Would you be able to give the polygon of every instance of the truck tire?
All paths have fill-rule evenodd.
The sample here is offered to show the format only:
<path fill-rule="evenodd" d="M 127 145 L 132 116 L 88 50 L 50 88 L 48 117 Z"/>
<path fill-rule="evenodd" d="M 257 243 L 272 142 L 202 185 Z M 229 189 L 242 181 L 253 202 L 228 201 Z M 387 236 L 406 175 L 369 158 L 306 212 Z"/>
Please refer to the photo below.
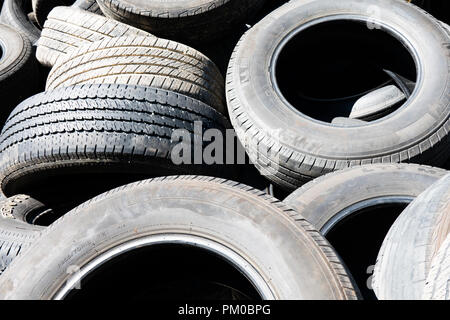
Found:
<path fill-rule="evenodd" d="M 141 35 L 142 36 L 152 36 L 146 32 L 99 15 L 76 7 L 56 7 L 50 13 L 47 20 L 44 25 L 41 36 L 37 44 L 37 49 L 36 56 L 39 62 L 45 66 L 52 67 L 60 57 L 65 57 L 69 52 L 77 49 L 84 44 L 89 44 L 95 41 L 116 37 Z"/>
<path fill-rule="evenodd" d="M 29 224 L 23 219 L 28 215 L 33 215 L 46 209 L 43 204 L 26 195 L 17 195 L 10 198 L 0 201 L 0 275 L 17 255 L 32 243 L 39 235 L 41 231 L 46 228 Z"/>
<path fill-rule="evenodd" d="M 3 125 L 8 116 L 11 111 L 18 103 L 32 95 L 38 86 L 37 71 L 34 62 L 31 45 L 29 41 L 26 37 L 9 26 L 0 24 L 0 99 L 2 107 L 0 114 L 0 126 Z M 28 83 L 24 87 L 23 83 Z"/>
<path fill-rule="evenodd" d="M 26 10 L 27 10 L 28 0 L 5 0 L 1 12 L 0 19 L 0 23 L 8 25 L 12 27 L 17 31 L 22 33 L 27 36 L 31 43 L 34 45 L 40 36 L 40 31 L 28 18 Z"/>
<path fill-rule="evenodd" d="M 201 174 L 221 175 L 221 164 L 197 165 L 192 159 L 195 155 L 194 151 L 187 162 L 175 163 L 171 160 L 173 148 L 181 144 L 198 148 L 197 137 L 208 129 L 216 129 L 222 132 L 230 126 L 225 118 L 214 110 L 201 102 L 179 94 L 159 89 L 124 85 L 84 85 L 46 92 L 27 99 L 14 110 L 2 131 L 0 138 L 0 181 L 3 192 L 8 196 L 20 193 L 28 194 L 45 203 L 54 210 L 59 210 L 58 205 L 68 205 L 70 201 L 75 200 L 75 205 L 111 188 L 147 177 L 194 172 Z M 176 132 L 188 135 L 189 140 L 176 141 L 172 134 Z M 201 123 L 201 127 L 196 130 L 196 123 Z M 23 192 L 18 190 L 29 190 L 31 193 Z M 61 209 L 61 213 L 66 213 L 65 209 Z M 81 198 L 85 193 L 87 198 Z"/>
<path fill-rule="evenodd" d="M 32 0 L 32 6 L 35 17 L 37 22 L 40 27 L 43 27 L 48 15 L 53 8 L 59 6 L 67 6 L 72 5 L 74 1 L 72 0 Z"/>
<path fill-rule="evenodd" d="M 446 170 L 410 164 L 381 164 L 377 165 L 368 165 L 345 169 L 325 175 L 306 184 L 287 197 L 284 202 L 295 209 L 328 239 L 346 264 L 354 278 L 364 298 L 369 299 L 375 299 L 375 294 L 367 284 L 367 267 L 375 264 L 378 252 L 390 227 L 406 205 L 446 174 Z"/>
<path fill-rule="evenodd" d="M 122 37 L 118 38 L 107 39 L 84 46 L 72 52 L 53 67 L 48 77 L 46 86 L 47 90 L 75 85 L 90 83 L 113 83 L 154 87 L 177 92 L 201 101 L 221 112 L 225 113 L 224 81 L 219 71 L 212 61 L 194 49 L 172 41 L 151 37 Z"/>
<path fill-rule="evenodd" d="M 247 32 L 241 39 L 230 62 L 226 84 L 228 107 L 231 120 L 243 145 L 246 145 L 250 157 L 262 173 L 274 182 L 288 190 L 296 189 L 309 180 L 327 173 L 348 167 L 366 164 L 411 162 L 436 166 L 442 165 L 449 156 L 450 106 L 449 49 L 450 36 L 440 23 L 421 10 L 403 1 L 366 0 L 314 1 L 292 1 L 277 9 Z M 348 76 L 345 70 L 333 73 L 341 78 L 336 81 L 327 81 L 328 73 L 322 74 L 316 69 L 322 66 L 314 60 L 303 59 L 298 55 L 305 54 L 311 59 L 318 55 L 318 62 L 334 61 L 334 66 L 343 66 L 339 61 L 332 60 L 334 56 L 329 50 L 335 46 L 327 41 L 349 39 L 348 33 L 341 33 L 348 28 L 358 31 L 359 35 L 384 43 L 388 43 L 406 58 L 398 65 L 396 59 L 389 60 L 395 66 L 403 68 L 418 79 L 412 96 L 400 107 L 381 119 L 357 127 L 338 127 L 321 118 L 325 111 L 332 113 L 337 109 L 310 109 L 306 103 L 296 103 L 290 95 L 296 95 L 300 80 L 304 85 L 318 82 L 318 86 L 307 87 L 321 90 L 317 94 L 331 95 L 338 89 L 354 90 L 352 85 L 346 86 L 340 84 L 357 84 L 364 80 L 368 84 L 375 79 L 375 71 L 369 76 L 370 70 L 354 67 L 354 75 L 363 74 L 361 79 L 357 77 L 342 78 Z M 310 41 L 321 43 L 329 49 L 320 52 L 310 49 L 296 50 L 297 55 L 289 55 L 296 45 L 306 44 Z M 297 82 L 290 81 L 286 73 L 297 74 L 296 66 L 305 67 Z M 375 70 L 383 81 L 385 73 L 377 63 Z M 363 67 L 370 60 L 359 55 Z M 351 42 L 356 49 L 366 50 L 355 43 L 351 37 Z M 312 37 L 319 31 L 328 37 Z M 358 17 L 357 22 L 348 19 L 349 15 Z M 319 58 L 321 53 L 328 56 L 325 60 Z M 416 72 L 415 64 L 419 65 L 422 71 Z M 406 50 L 402 42 L 411 48 Z M 379 18 L 374 19 L 374 10 Z M 344 97 L 348 94 L 339 91 Z M 347 48 L 341 44 L 339 48 Z"/>
<path fill-rule="evenodd" d="M 207 177 L 166 177 L 143 181 L 119 188 L 97 197 L 72 211 L 48 228 L 28 250 L 12 263 L 0 279 L 0 299 L 62 299 L 71 291 L 73 280 L 89 269 L 88 264 L 106 265 L 101 262 L 108 254 L 111 258 L 125 252 L 154 243 L 182 243 L 188 246 L 196 246 L 208 252 L 214 252 L 236 267 L 247 277 L 263 299 L 356 299 L 355 292 L 350 281 L 332 248 L 304 219 L 292 220 L 291 215 L 298 215 L 290 208 L 264 193 L 235 182 Z M 78 271 L 71 276 L 66 275 L 72 266 L 77 266 Z M 47 250 L 58 245 L 58 250 Z"/>
<path fill-rule="evenodd" d="M 175 2 L 156 1 L 146 2 L 134 0 L 99 0 L 98 4 L 105 15 L 122 22 L 133 25 L 141 29 L 149 31 L 159 37 L 190 43 L 197 43 L 206 41 L 220 37 L 241 23 L 244 23 L 245 19 L 258 11 L 266 0 L 208 0 L 204 1 L 186 0 Z"/>
<path fill-rule="evenodd" d="M 447 174 L 418 197 L 408 207 L 399 217 L 392 226 L 384 241 L 378 256 L 373 281 L 374 289 L 379 299 L 400 300 L 417 300 L 423 297 L 426 280 L 430 270 L 431 262 L 448 236 L 450 229 L 450 174 Z"/>

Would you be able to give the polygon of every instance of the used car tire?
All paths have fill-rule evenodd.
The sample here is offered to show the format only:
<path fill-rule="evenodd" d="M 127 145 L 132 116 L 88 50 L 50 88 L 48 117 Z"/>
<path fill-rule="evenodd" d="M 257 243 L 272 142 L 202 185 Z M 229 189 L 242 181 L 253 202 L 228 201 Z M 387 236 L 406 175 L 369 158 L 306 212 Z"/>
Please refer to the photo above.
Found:
<path fill-rule="evenodd" d="M 2 8 L 0 18 L 0 22 L 10 26 L 16 30 L 26 35 L 32 44 L 36 43 L 40 36 L 40 30 L 28 19 L 27 12 L 25 12 L 27 4 L 28 4 L 27 0 L 5 0 Z"/>
<path fill-rule="evenodd" d="M 196 137 L 203 132 L 196 132 L 196 121 L 201 122 L 201 130 L 216 129 L 222 132 L 230 126 L 225 118 L 212 108 L 198 101 L 176 93 L 154 88 L 110 84 L 112 85 L 88 85 L 65 88 L 35 95 L 22 103 L 14 110 L 3 129 L 0 139 L 0 179 L 1 187 L 5 195 L 9 196 L 20 193 L 28 194 L 45 203 L 53 209 L 58 211 L 57 205 L 65 204 L 63 197 L 68 197 L 67 202 L 79 199 L 84 192 L 94 191 L 90 197 L 122 184 L 122 178 L 127 183 L 147 177 L 194 172 L 198 174 L 221 175 L 221 164 L 198 165 L 193 161 L 179 165 L 172 162 L 171 157 L 173 148 L 181 143 L 197 148 Z M 188 141 L 176 142 L 172 136 L 177 130 L 195 138 Z M 92 189 L 98 183 L 99 191 Z M 29 190 L 30 192 L 22 192 L 18 190 Z M 54 195 L 61 191 L 60 197 Z M 66 182 L 71 176 L 71 183 Z"/>
<path fill-rule="evenodd" d="M 32 50 L 30 42 L 26 37 L 9 26 L 0 24 L 0 98 L 2 106 L 0 113 L 0 125 L 2 125 L 13 108 L 20 102 L 34 93 L 38 86 L 37 71 L 34 62 Z M 26 82 L 26 86 L 22 85 Z"/>
<path fill-rule="evenodd" d="M 50 13 L 47 20 L 44 25 L 41 36 L 37 44 L 36 56 L 39 62 L 45 66 L 52 67 L 60 57 L 65 57 L 69 52 L 74 50 L 85 44 L 89 44 L 95 41 L 110 38 L 126 36 L 152 36 L 146 32 L 116 21 L 103 17 L 91 12 L 83 10 L 77 7 L 56 7 Z M 83 4 L 86 1 L 82 0 Z"/>
<path fill-rule="evenodd" d="M 225 113 L 224 80 L 216 66 L 211 60 L 196 50 L 173 41 L 151 37 L 119 37 L 99 41 L 81 47 L 60 60 L 53 67 L 48 77 L 46 86 L 47 90 L 89 83 L 113 83 L 154 87 L 177 92 L 201 101 L 216 109 L 223 114 Z"/>
<path fill-rule="evenodd" d="M 255 287 L 263 299 L 355 299 L 356 295 L 350 281 L 331 247 L 304 219 L 292 220 L 291 215 L 297 214 L 290 208 L 264 193 L 231 181 L 206 177 L 165 177 L 140 182 L 122 187 L 97 197 L 72 211 L 51 226 L 28 250 L 12 263 L 0 279 L 0 299 L 63 299 L 72 288 L 72 278 L 66 274 L 69 266 L 79 266 L 78 276 L 87 270 L 88 263 L 95 263 L 115 250 L 123 253 L 139 246 L 155 243 L 173 243 L 182 240 L 185 245 L 199 247 L 216 253 L 239 269 Z M 58 250 L 47 250 L 58 244 Z M 108 219 L 103 218 L 107 211 Z"/>
<path fill-rule="evenodd" d="M 174 2 L 160 1 L 114 0 L 99 0 L 98 3 L 104 14 L 112 18 L 148 31 L 160 37 L 191 43 L 197 43 L 217 38 L 229 31 L 238 24 L 243 22 L 245 18 L 252 15 L 261 8 L 265 0 L 208 0 L 204 1 L 186 0 Z"/>
<path fill-rule="evenodd" d="M 36 20 L 39 26 L 43 27 L 48 15 L 53 8 L 59 6 L 67 6 L 71 5 L 75 1 L 71 0 L 32 0 L 32 5 L 33 11 L 35 15 Z"/>
<path fill-rule="evenodd" d="M 433 259 L 431 264 L 430 269 L 425 286 L 423 298 L 425 300 L 450 300 L 450 288 L 448 284 L 450 277 L 450 236 L 447 236 L 446 240 L 444 241 L 435 257 Z"/>
<path fill-rule="evenodd" d="M 16 256 L 33 242 L 39 235 L 41 231 L 45 229 L 44 227 L 28 224 L 24 219 L 27 215 L 42 211 L 46 209 L 44 205 L 38 201 L 26 195 L 17 195 L 0 201 L 0 276 Z"/>
<path fill-rule="evenodd" d="M 72 7 L 76 7 L 90 12 L 94 13 L 98 15 L 103 15 L 96 1 L 97 0 L 76 0 L 72 6 Z"/>
<path fill-rule="evenodd" d="M 378 252 L 390 227 L 406 205 L 446 174 L 446 170 L 410 164 L 380 164 L 354 167 L 327 174 L 306 184 L 287 197 L 284 202 L 295 209 L 329 240 L 348 267 L 365 299 L 375 299 L 371 284 L 367 282 L 368 274 L 367 268 L 375 264 Z"/>
<path fill-rule="evenodd" d="M 431 263 L 450 232 L 450 174 L 447 174 L 413 201 L 394 223 L 384 241 L 378 256 L 373 279 L 373 286 L 378 298 L 385 300 L 417 300 L 422 298 Z"/>
<path fill-rule="evenodd" d="M 450 59 L 448 44 L 450 36 L 440 23 L 419 9 L 403 1 L 389 0 L 346 0 L 340 1 L 317 0 L 313 1 L 292 1 L 277 9 L 247 32 L 241 39 L 231 59 L 228 72 L 226 89 L 230 118 L 243 145 L 247 145 L 249 156 L 263 174 L 274 182 L 288 190 L 295 189 L 311 179 L 329 172 L 356 165 L 383 163 L 411 162 L 438 166 L 443 164 L 449 155 L 450 107 L 450 85 L 448 68 Z M 312 24 L 319 25 L 330 19 L 338 24 L 341 18 L 346 24 L 350 17 L 366 23 L 373 21 L 373 13 L 368 8 L 378 9 L 377 26 L 393 32 L 416 53 L 416 61 L 424 73 L 419 73 L 415 91 L 407 103 L 388 116 L 368 124 L 354 127 L 340 127 L 312 119 L 296 109 L 284 97 L 274 83 L 276 59 L 290 37 L 302 33 L 302 29 Z M 248 146 L 248 140 L 257 142 L 253 145 Z M 267 155 L 259 150 L 269 150 Z M 362 29 L 371 31 L 363 25 Z"/>

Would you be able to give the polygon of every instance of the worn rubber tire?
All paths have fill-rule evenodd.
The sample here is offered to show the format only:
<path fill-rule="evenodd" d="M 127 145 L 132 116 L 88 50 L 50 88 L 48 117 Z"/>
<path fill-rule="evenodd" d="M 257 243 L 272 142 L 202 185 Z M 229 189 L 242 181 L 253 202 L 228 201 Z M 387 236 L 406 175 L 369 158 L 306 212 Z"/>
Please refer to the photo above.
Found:
<path fill-rule="evenodd" d="M 31 0 L 32 4 L 33 11 L 37 22 L 40 27 L 43 27 L 48 15 L 53 8 L 59 6 L 68 6 L 73 4 L 75 2 L 72 0 Z"/>
<path fill-rule="evenodd" d="M 329 240 L 348 267 L 364 297 L 368 299 L 375 298 L 374 294 L 367 282 L 367 267 L 375 264 L 378 252 L 391 225 L 396 219 L 401 207 L 409 202 L 446 174 L 446 170 L 410 164 L 380 164 L 378 165 L 368 165 L 345 169 L 325 175 L 306 184 L 287 197 L 284 202 L 295 209 Z M 375 211 L 371 210 L 381 205 L 392 206 L 399 206 L 397 211 Z M 340 236 L 344 230 L 352 230 L 346 223 L 357 224 L 358 230 L 354 230 L 351 236 Z"/>
<path fill-rule="evenodd" d="M 72 6 L 73 7 L 75 7 L 84 10 L 94 13 L 98 15 L 103 15 L 103 14 L 96 1 L 97 0 L 76 0 Z"/>
<path fill-rule="evenodd" d="M 425 286 L 423 298 L 425 300 L 450 300 L 450 236 L 449 235 L 441 246 L 437 254 L 432 261 L 427 279 Z"/>
<path fill-rule="evenodd" d="M 356 295 L 348 278 L 333 250 L 323 238 L 304 219 L 294 222 L 291 217 L 298 213 L 264 193 L 234 182 L 206 177 L 192 177 L 188 176 L 148 180 L 122 187 L 102 195 L 73 210 L 47 229 L 38 240 L 27 251 L 14 261 L 0 279 L 0 299 L 46 299 L 59 298 L 58 291 L 66 283 L 68 266 L 79 265 L 81 273 L 86 264 L 112 248 L 130 241 L 163 233 L 164 237 L 190 235 L 192 241 L 211 241 L 232 251 L 245 261 L 246 270 L 253 269 L 260 277 L 259 290 L 265 298 L 280 299 L 355 299 Z M 58 244 L 58 250 L 47 251 Z M 108 220 L 104 219 L 104 212 L 108 212 Z M 222 249 L 218 252 L 230 257 Z"/>
<path fill-rule="evenodd" d="M 0 126 L 2 125 L 13 108 L 19 103 L 34 93 L 38 86 L 37 69 L 34 63 L 34 58 L 30 42 L 26 37 L 9 26 L 0 24 L 0 48 L 2 52 L 0 54 L 0 99 L 2 108 L 0 112 Z M 22 85 L 26 82 L 26 86 Z"/>
<path fill-rule="evenodd" d="M 27 14 L 24 10 L 28 0 L 5 0 L 2 9 L 0 17 L 0 23 L 8 25 L 12 27 L 16 30 L 26 35 L 32 44 L 36 43 L 40 36 L 40 31 L 28 18 Z"/>
<path fill-rule="evenodd" d="M 56 7 L 50 13 L 47 20 L 44 25 L 41 36 L 37 44 L 37 49 L 36 56 L 39 62 L 45 66 L 52 67 L 60 57 L 65 57 L 69 52 L 77 49 L 84 44 L 89 44 L 95 41 L 116 37 L 141 35 L 142 36 L 152 36 L 146 32 L 121 23 L 75 7 Z"/>
<path fill-rule="evenodd" d="M 450 174 L 447 174 L 413 201 L 394 223 L 384 241 L 378 256 L 373 279 L 373 286 L 378 298 L 384 300 L 414 300 L 421 299 L 424 293 L 425 284 L 430 269 L 431 263 L 450 232 Z"/>
<path fill-rule="evenodd" d="M 438 166 L 443 164 L 450 151 L 449 135 L 450 129 L 450 83 L 449 78 L 450 48 L 447 44 L 450 40 L 450 36 L 437 21 L 422 11 L 405 2 L 394 0 L 344 0 L 340 1 L 324 0 L 292 1 L 277 9 L 257 24 L 242 37 L 230 61 L 227 79 L 227 96 L 230 118 L 243 145 L 248 145 L 247 141 L 256 141 L 255 145 L 247 148 L 250 158 L 260 171 L 275 183 L 289 190 L 295 189 L 311 179 L 335 170 L 361 164 L 411 162 Z M 421 93 L 412 97 L 409 104 L 383 119 L 362 127 L 342 128 L 314 121 L 298 112 L 282 99 L 274 88 L 271 77 L 271 61 L 281 42 L 298 27 L 312 20 L 328 16 L 335 16 L 337 12 L 356 15 L 371 19 L 369 6 L 376 6 L 380 11 L 380 19 L 402 34 L 413 44 L 423 65 L 424 81 L 416 88 Z M 261 150 L 270 150 L 268 157 Z"/>
<path fill-rule="evenodd" d="M 86 45 L 74 51 L 59 61 L 52 69 L 48 77 L 46 86 L 47 90 L 75 85 L 90 83 L 113 83 L 146 86 L 160 88 L 184 94 L 207 104 L 222 113 L 226 110 L 224 99 L 224 81 L 219 71 L 213 62 L 196 50 L 173 41 L 151 37 L 120 37 L 118 38 L 106 39 Z"/>
<path fill-rule="evenodd" d="M 29 214 L 33 214 L 38 211 L 45 210 L 45 206 L 37 200 L 25 195 L 17 195 L 10 198 L 0 201 L 0 275 L 18 254 L 32 243 L 34 242 L 44 228 L 39 226 L 31 225 L 22 220 Z"/>
<path fill-rule="evenodd" d="M 56 90 L 36 95 L 25 101 L 14 110 L 2 131 L 0 138 L 0 181 L 3 192 L 8 196 L 19 193 L 29 194 L 42 201 L 54 209 L 54 201 L 62 201 L 50 193 L 48 198 L 37 197 L 36 192 L 45 191 L 47 187 L 53 190 L 63 190 L 73 184 L 78 175 L 87 174 L 92 184 L 99 175 L 104 178 L 116 176 L 111 182 L 114 188 L 119 182 L 119 176 L 131 177 L 135 174 L 151 177 L 163 175 L 190 173 L 219 175 L 222 169 L 220 165 L 201 165 L 191 164 L 175 165 L 171 160 L 171 151 L 179 142 L 171 139 L 174 131 L 181 129 L 194 136 L 194 121 L 201 121 L 203 129 L 216 128 L 222 132 L 230 126 L 227 120 L 213 109 L 201 102 L 179 94 L 159 89 L 124 85 L 85 85 Z M 61 182 L 63 186 L 52 183 L 49 179 L 56 176 L 65 178 Z M 81 191 L 89 190 L 89 184 L 81 190 L 71 196 L 74 200 Z M 109 189 L 105 179 L 103 183 L 103 192 Z M 195 140 L 183 142 L 193 146 Z M 69 176 L 72 180 L 71 184 L 66 186 Z M 22 192 L 18 190 L 27 190 L 31 192 Z"/>
<path fill-rule="evenodd" d="M 316 228 L 325 235 L 344 219 L 350 217 L 355 211 L 364 208 L 360 205 L 367 201 L 379 204 L 382 198 L 395 196 L 399 197 L 399 203 L 409 202 L 418 196 L 441 178 L 446 175 L 447 171 L 442 169 L 412 164 L 380 164 L 376 165 L 366 165 L 342 170 L 322 176 L 306 184 L 288 196 L 284 201 L 299 212 Z"/>
<path fill-rule="evenodd" d="M 210 40 L 222 36 L 244 21 L 247 17 L 251 16 L 261 8 L 265 0 L 213 0 L 199 1 L 193 0 L 171 1 L 147 1 L 146 5 L 136 4 L 136 0 L 99 0 L 98 4 L 105 15 L 122 22 L 133 25 L 141 29 L 149 31 L 159 37 L 190 43 L 198 43 Z"/>

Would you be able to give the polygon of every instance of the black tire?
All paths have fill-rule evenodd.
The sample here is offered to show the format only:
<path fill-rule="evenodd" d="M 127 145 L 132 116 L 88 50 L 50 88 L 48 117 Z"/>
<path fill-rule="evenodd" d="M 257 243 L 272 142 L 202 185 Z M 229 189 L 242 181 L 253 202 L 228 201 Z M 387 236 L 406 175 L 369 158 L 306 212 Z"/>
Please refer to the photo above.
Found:
<path fill-rule="evenodd" d="M 244 21 L 248 17 L 256 13 L 262 6 L 265 0 L 212 0 L 199 2 L 191 0 L 187 0 L 175 2 L 147 1 L 146 3 L 133 0 L 121 1 L 123 0 L 99 0 L 98 4 L 105 15 L 122 22 L 133 25 L 141 29 L 149 31 L 159 37 L 180 41 L 184 43 L 198 43 L 221 37 Z"/>
<path fill-rule="evenodd" d="M 76 0 L 72 6 L 73 7 L 75 7 L 84 10 L 94 13 L 98 15 L 103 15 L 103 14 L 96 1 L 97 0 Z"/>
<path fill-rule="evenodd" d="M 438 166 L 443 164 L 449 155 L 450 107 L 450 85 L 448 68 L 450 59 L 448 43 L 450 36 L 437 21 L 422 11 L 403 1 L 389 0 L 348 0 L 338 1 L 328 0 L 316 1 L 292 1 L 282 6 L 253 27 L 240 41 L 231 59 L 227 79 L 227 96 L 230 118 L 242 142 L 257 141 L 247 147 L 251 160 L 274 182 L 287 189 L 295 189 L 311 179 L 335 170 L 361 164 L 411 162 Z M 426 74 L 418 84 L 409 102 L 384 118 L 364 126 L 344 128 L 311 119 L 291 106 L 276 90 L 272 78 L 275 71 L 271 61 L 284 46 L 283 40 L 298 28 L 313 20 L 317 22 L 321 18 L 339 19 L 338 12 L 360 16 L 367 22 L 374 18 L 369 8 L 377 8 L 381 21 L 387 24 L 413 45 Z M 371 32 L 366 26 L 357 24 L 362 32 Z M 401 51 L 405 48 L 400 42 L 396 41 Z M 333 55 L 327 50 L 328 59 Z M 262 151 L 269 150 L 268 156 Z M 303 79 L 309 79 L 303 74 Z"/>
<path fill-rule="evenodd" d="M 224 80 L 214 63 L 205 56 L 196 50 L 173 41 L 151 37 L 120 37 L 98 41 L 79 48 L 60 60 L 52 69 L 48 77 L 46 86 L 47 90 L 89 83 L 111 83 L 146 86 L 164 89 L 184 94 L 207 104 L 224 114 L 226 110 L 224 94 Z"/>
<path fill-rule="evenodd" d="M 325 175 L 310 182 L 294 192 L 283 201 L 295 209 L 329 240 L 348 267 L 354 277 L 363 296 L 368 299 L 375 299 L 374 292 L 367 285 L 367 268 L 375 264 L 378 252 L 388 231 L 392 224 L 407 204 L 446 174 L 445 170 L 417 165 L 397 164 L 382 164 L 378 165 L 368 165 L 346 169 Z M 350 235 L 345 231 L 350 230 Z"/>
<path fill-rule="evenodd" d="M 38 86 L 37 69 L 34 63 L 34 59 L 30 42 L 25 36 L 17 32 L 12 28 L 8 26 L 0 24 L 0 98 L 2 110 L 0 112 L 0 127 L 4 123 L 12 109 L 20 102 L 34 93 Z M 26 82 L 26 86 L 23 85 Z"/>
<path fill-rule="evenodd" d="M 355 299 L 356 296 L 349 279 L 330 246 L 305 220 L 292 221 L 291 216 L 298 214 L 265 193 L 234 182 L 206 177 L 170 177 L 144 181 L 113 190 L 88 202 L 69 213 L 50 227 L 27 251 L 14 261 L 0 279 L 0 299 L 46 299 L 63 298 L 65 293 L 60 290 L 68 281 L 67 272 L 71 266 L 78 266 L 81 274 L 88 262 L 111 253 L 111 249 L 123 250 L 121 245 L 128 243 L 133 248 L 133 241 L 150 241 L 156 238 L 172 243 L 171 238 L 182 237 L 188 246 L 197 244 L 202 249 L 215 252 L 236 266 L 247 265 L 240 271 L 248 277 L 263 298 L 282 299 Z M 214 243 L 213 248 L 198 243 Z M 125 299 L 130 296 L 123 291 L 120 296 Z M 58 245 L 58 250 L 47 250 Z M 108 218 L 104 219 L 106 211 Z"/>
<path fill-rule="evenodd" d="M 450 288 L 448 284 L 450 277 L 450 236 L 447 236 L 446 240 L 444 241 L 435 257 L 433 259 L 431 264 L 429 273 L 426 281 L 423 298 L 425 300 L 450 300 Z"/>
<path fill-rule="evenodd" d="M 223 132 L 229 125 L 226 119 L 214 110 L 201 102 L 179 94 L 154 88 L 120 85 L 85 85 L 57 90 L 39 94 L 25 101 L 14 110 L 6 124 L 0 137 L 1 160 L 0 171 L 0 179 L 3 192 L 8 196 L 19 193 L 28 194 L 45 203 L 62 214 L 84 201 L 111 188 L 147 177 L 195 172 L 198 174 L 221 175 L 222 169 L 220 165 L 196 165 L 193 160 L 190 164 L 175 165 L 171 159 L 171 150 L 180 143 L 171 138 L 175 130 L 186 130 L 187 135 L 193 135 L 195 121 L 200 121 L 204 130 L 215 128 Z M 190 136 L 191 141 L 182 141 L 188 145 L 194 145 L 195 140 Z M 195 139 L 202 133 L 195 132 Z M 29 194 L 20 190 L 30 190 Z M 71 183 L 67 184 L 67 179 L 71 179 Z M 67 206 L 60 209 L 59 205 Z"/>
<path fill-rule="evenodd" d="M 22 251 L 32 243 L 34 242 L 44 228 L 39 226 L 31 225 L 24 221 L 24 218 L 29 215 L 33 215 L 46 209 L 44 205 L 38 201 L 26 195 L 17 195 L 10 198 L 0 201 L 0 276 L 14 258 Z"/>
<path fill-rule="evenodd" d="M 35 15 L 36 20 L 39 26 L 43 27 L 48 15 L 53 8 L 59 6 L 68 6 L 73 4 L 75 0 L 32 0 L 32 5 L 33 11 Z"/>
<path fill-rule="evenodd" d="M 8 25 L 12 27 L 16 30 L 26 35 L 32 44 L 36 43 L 40 36 L 40 31 L 28 18 L 26 10 L 27 10 L 27 5 L 29 5 L 27 0 L 5 0 L 2 9 L 0 17 L 0 22 L 4 24 Z"/>
<path fill-rule="evenodd" d="M 146 32 L 121 23 L 75 7 L 56 7 L 50 13 L 44 25 L 41 36 L 37 44 L 37 49 L 36 56 L 39 62 L 45 66 L 52 67 L 59 58 L 67 56 L 69 52 L 79 48 L 80 46 L 104 39 L 125 36 L 134 36 L 138 35 L 145 36 L 152 36 Z"/>
<path fill-rule="evenodd" d="M 393 224 L 378 255 L 373 281 L 374 289 L 379 299 L 400 300 L 415 300 L 422 299 L 427 278 L 431 267 L 431 263 L 450 232 L 450 174 L 447 175 L 434 184 L 412 202 Z"/>

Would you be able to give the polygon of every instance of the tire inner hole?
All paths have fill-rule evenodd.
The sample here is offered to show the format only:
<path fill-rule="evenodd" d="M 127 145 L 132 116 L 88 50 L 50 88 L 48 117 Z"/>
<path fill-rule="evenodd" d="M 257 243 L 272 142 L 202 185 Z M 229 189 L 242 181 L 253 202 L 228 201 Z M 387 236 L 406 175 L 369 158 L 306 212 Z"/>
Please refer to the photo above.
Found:
<path fill-rule="evenodd" d="M 389 70 L 414 83 L 417 78 L 415 61 L 406 47 L 395 37 L 386 31 L 378 28 L 370 29 L 368 23 L 350 20 L 337 20 L 317 24 L 300 32 L 287 42 L 281 50 L 275 65 L 275 80 L 278 85 L 281 95 L 297 110 L 305 115 L 317 120 L 328 123 L 337 117 L 349 117 L 353 107 L 356 101 L 373 90 L 389 85 L 395 85 L 395 81 L 383 70 Z M 379 119 L 389 114 L 403 105 L 404 101 L 393 106 L 387 111 L 369 120 Z"/>
<path fill-rule="evenodd" d="M 122 254 L 110 260 L 88 274 L 81 282 L 79 288 L 71 291 L 65 298 L 69 300 L 105 299 L 144 300 L 234 300 L 262 300 L 257 291 L 248 279 L 229 262 L 215 254 L 206 250 L 189 245 L 171 244 L 161 244 L 138 248 Z"/>

